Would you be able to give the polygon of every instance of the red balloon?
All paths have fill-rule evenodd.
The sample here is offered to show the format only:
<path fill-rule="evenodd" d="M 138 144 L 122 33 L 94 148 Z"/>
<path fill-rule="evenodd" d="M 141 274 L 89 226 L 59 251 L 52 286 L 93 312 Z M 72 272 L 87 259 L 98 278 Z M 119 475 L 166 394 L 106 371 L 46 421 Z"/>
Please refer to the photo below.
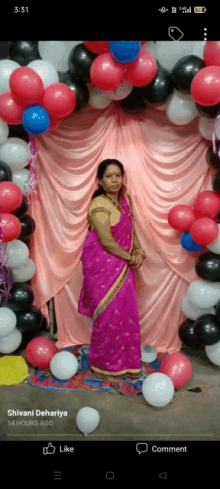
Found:
<path fill-rule="evenodd" d="M 50 366 L 50 362 L 53 357 L 57 352 L 55 345 L 48 339 L 43 337 L 36 337 L 28 343 L 25 354 L 28 362 L 33 366 L 39 368 L 48 369 Z"/>
<path fill-rule="evenodd" d="M 188 384 L 192 376 L 192 368 L 190 360 L 184 355 L 180 353 L 172 353 L 165 358 L 160 369 L 160 372 L 168 376 L 172 381 L 174 385 L 175 389 L 181 388 Z"/>
<path fill-rule="evenodd" d="M 23 198 L 23 195 L 19 187 L 15 184 L 11 182 L 5 181 L 1 182 L 0 183 L 0 212 L 3 213 L 8 213 L 12 212 L 19 207 L 22 202 Z"/>
<path fill-rule="evenodd" d="M 217 215 L 220 211 L 220 196 L 213 191 L 206 190 L 208 191 L 201 192 L 197 197 L 194 203 L 194 212 L 197 219 L 203 217 L 208 217 L 212 219 L 213 218 L 217 216 Z"/>
<path fill-rule="evenodd" d="M 58 129 L 61 121 L 61 119 L 54 119 L 56 118 L 50 120 L 50 125 L 48 129 L 49 133 L 50 132 L 54 130 Z"/>
<path fill-rule="evenodd" d="M 28 67 L 19 67 L 13 71 L 10 77 L 9 81 L 9 85 L 14 99 L 17 103 L 26 107 L 30 105 L 41 105 L 42 103 L 44 92 L 44 86 L 42 80 L 38 74 L 32 69 Z"/>
<path fill-rule="evenodd" d="M 60 119 L 67 116 L 74 110 L 76 101 L 75 93 L 71 89 L 71 88 L 63 83 L 55 83 L 45 88 L 43 102 L 43 106 L 48 113 L 49 117 L 56 119 Z"/>
<path fill-rule="evenodd" d="M 93 85 L 102 90 L 107 91 L 116 89 L 122 81 L 124 73 L 124 66 L 113 59 L 111 53 L 107 53 L 99 55 L 92 63 L 90 70 L 90 78 Z"/>
<path fill-rule="evenodd" d="M 208 106 L 217 105 L 220 101 L 220 66 L 208 66 L 201 69 L 194 77 L 191 84 L 191 94 L 196 103 L 203 106 Z"/>
<path fill-rule="evenodd" d="M 2 232 L 0 234 L 0 239 L 4 242 L 8 242 L 13 241 L 13 240 L 18 238 L 18 237 L 21 233 L 21 224 L 18 218 L 12 214 L 7 213 L 4 213 L 0 214 L 0 231 L 2 228 Z"/>
<path fill-rule="evenodd" d="M 207 66 L 212 65 L 216 65 L 220 66 L 220 41 L 210 41 L 206 42 L 203 53 L 203 57 L 204 61 Z"/>
<path fill-rule="evenodd" d="M 0 116 L 2 120 L 8 124 L 13 125 L 17 125 L 21 124 L 22 120 L 22 115 L 24 111 L 24 107 L 21 106 L 14 100 L 11 92 L 6 92 L 0 95 Z"/>
<path fill-rule="evenodd" d="M 86 46 L 88 50 L 92 51 L 94 53 L 98 54 L 102 54 L 110 52 L 110 41 L 84 41 L 84 45 Z"/>
<path fill-rule="evenodd" d="M 132 63 L 128 63 L 126 66 L 125 78 L 135 86 L 139 87 L 148 85 L 155 77 L 157 72 L 157 65 L 156 61 L 149 51 L 141 49 L 137 57 Z"/>
<path fill-rule="evenodd" d="M 218 235 L 218 227 L 216 222 L 212 219 L 205 217 L 197 219 L 193 222 L 191 227 L 190 230 L 190 234 L 193 241 L 198 244 L 206 246 L 212 243 L 217 239 Z"/>
<path fill-rule="evenodd" d="M 177 205 L 172 208 L 169 212 L 168 217 L 168 222 L 172 228 L 178 231 L 188 231 L 190 228 L 192 224 L 196 219 L 196 217 L 193 210 L 190 206 L 186 205 Z"/>

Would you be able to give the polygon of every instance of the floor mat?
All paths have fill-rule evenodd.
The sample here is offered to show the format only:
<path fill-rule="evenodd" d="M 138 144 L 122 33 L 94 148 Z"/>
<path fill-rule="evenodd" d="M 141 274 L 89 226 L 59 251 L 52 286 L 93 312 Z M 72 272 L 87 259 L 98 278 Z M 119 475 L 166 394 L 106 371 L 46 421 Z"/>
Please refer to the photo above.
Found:
<path fill-rule="evenodd" d="M 107 391 L 116 390 L 123 395 L 135 396 L 142 392 L 142 384 L 144 380 L 149 374 L 160 370 L 163 361 L 168 354 L 169 353 L 158 353 L 157 359 L 150 363 L 142 363 L 141 374 L 138 379 L 125 378 L 120 380 L 109 381 L 98 377 L 92 372 L 88 363 L 89 351 L 89 345 L 79 345 L 61 349 L 60 351 L 68 351 L 74 354 L 78 362 L 78 369 L 76 374 L 68 380 L 60 380 L 53 376 L 50 370 L 41 369 L 37 368 L 32 371 L 26 381 L 33 386 L 38 388 L 50 390 L 70 390 L 82 392 L 86 390 L 97 391 Z"/>

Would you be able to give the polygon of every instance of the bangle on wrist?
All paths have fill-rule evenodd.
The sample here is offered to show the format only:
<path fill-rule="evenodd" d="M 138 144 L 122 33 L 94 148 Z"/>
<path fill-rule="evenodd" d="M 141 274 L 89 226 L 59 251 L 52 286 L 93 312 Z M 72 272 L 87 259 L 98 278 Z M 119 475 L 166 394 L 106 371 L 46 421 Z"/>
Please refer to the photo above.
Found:
<path fill-rule="evenodd" d="M 139 249 L 135 249 L 135 253 L 142 255 L 144 258 L 145 256 L 145 255 L 144 251 L 140 248 Z"/>

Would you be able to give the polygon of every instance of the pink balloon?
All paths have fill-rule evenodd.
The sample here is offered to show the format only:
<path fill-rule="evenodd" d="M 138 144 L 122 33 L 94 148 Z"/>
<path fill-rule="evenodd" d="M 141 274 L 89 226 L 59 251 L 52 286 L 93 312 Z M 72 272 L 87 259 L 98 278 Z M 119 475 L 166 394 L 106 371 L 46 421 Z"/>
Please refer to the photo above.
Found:
<path fill-rule="evenodd" d="M 218 195 L 213 191 L 206 190 L 208 191 L 201 192 L 197 197 L 194 203 L 194 210 L 196 218 L 206 217 L 213 218 L 220 212 L 220 196 Z"/>
<path fill-rule="evenodd" d="M 213 65 L 217 65 L 220 66 L 220 41 L 207 41 L 204 48 L 203 57 L 204 61 L 207 66 Z"/>
<path fill-rule="evenodd" d="M 55 345 L 48 339 L 43 337 L 36 337 L 28 343 L 25 354 L 27 360 L 31 365 L 35 367 L 44 369 L 48 369 L 50 365 L 50 361 L 57 352 Z"/>
<path fill-rule="evenodd" d="M 17 125 L 21 124 L 22 120 L 22 115 L 24 111 L 24 107 L 20 106 L 14 99 L 11 92 L 5 92 L 0 95 L 0 118 L 5 122 L 10 125 Z"/>
<path fill-rule="evenodd" d="M 133 62 L 126 65 L 126 69 L 125 78 L 135 86 L 139 87 L 148 85 L 155 77 L 157 72 L 157 65 L 156 61 L 149 51 L 141 49 L 137 58 Z"/>
<path fill-rule="evenodd" d="M 168 355 L 163 362 L 161 367 L 160 372 L 166 374 L 172 381 L 174 385 L 175 389 L 181 388 L 188 384 L 191 378 L 192 374 L 192 368 L 190 360 L 184 355 L 180 353 L 173 353 Z"/>
<path fill-rule="evenodd" d="M 193 241 L 198 244 L 206 246 L 212 243 L 217 239 L 218 235 L 218 228 L 217 224 L 214 220 L 209 218 L 204 217 L 202 218 L 196 219 L 192 224 L 190 230 L 190 234 Z"/>
<path fill-rule="evenodd" d="M 124 66 L 113 59 L 112 54 L 110 53 L 105 53 L 97 56 L 91 65 L 90 72 L 90 79 L 94 86 L 104 91 L 115 90 L 122 81 L 124 77 Z"/>
<path fill-rule="evenodd" d="M 190 206 L 186 205 L 178 205 L 173 207 L 170 211 L 168 215 L 168 222 L 172 228 L 178 231 L 188 231 L 196 217 L 193 210 Z"/>
<path fill-rule="evenodd" d="M 220 66 L 208 66 L 201 69 L 194 77 L 191 84 L 191 94 L 196 103 L 203 106 L 208 106 L 217 105 L 220 101 Z"/>

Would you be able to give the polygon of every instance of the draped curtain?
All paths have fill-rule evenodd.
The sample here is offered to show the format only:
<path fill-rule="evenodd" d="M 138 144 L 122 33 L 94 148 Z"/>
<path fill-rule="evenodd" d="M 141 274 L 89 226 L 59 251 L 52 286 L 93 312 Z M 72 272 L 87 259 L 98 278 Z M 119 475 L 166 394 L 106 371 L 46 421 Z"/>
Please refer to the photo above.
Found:
<path fill-rule="evenodd" d="M 199 192 L 210 189 L 214 170 L 207 166 L 206 157 L 207 149 L 211 143 L 203 138 L 198 131 L 199 116 L 186 126 L 178 126 L 169 121 L 165 112 L 150 108 L 140 114 L 127 114 L 113 103 L 104 110 L 97 110 L 89 106 L 63 119 L 58 130 L 34 138 L 39 152 L 36 159 L 37 168 L 38 190 L 42 204 L 31 196 L 29 214 L 35 219 L 36 229 L 30 243 L 30 257 L 34 262 L 37 271 L 30 282 L 35 296 L 33 305 L 39 308 L 49 321 L 47 302 L 53 297 L 58 333 L 58 340 L 56 344 L 58 349 L 77 344 L 89 344 L 92 330 L 92 320 L 79 315 L 77 309 L 79 296 L 83 278 L 80 258 L 84 240 L 88 231 L 87 210 L 93 193 L 96 188 L 96 173 L 99 165 L 105 158 L 116 158 L 123 164 L 126 174 L 125 185 L 132 198 L 135 230 L 146 255 L 143 266 L 135 271 L 142 344 L 152 344 L 158 352 L 169 352 L 180 351 L 182 344 L 178 334 L 179 326 L 186 318 L 181 310 L 181 302 L 190 284 L 198 278 L 194 268 L 196 258 L 208 250 L 191 253 L 182 248 L 180 240 L 181 235 L 169 226 L 167 218 L 170 209 L 174 206 L 180 204 L 192 205 Z"/>

